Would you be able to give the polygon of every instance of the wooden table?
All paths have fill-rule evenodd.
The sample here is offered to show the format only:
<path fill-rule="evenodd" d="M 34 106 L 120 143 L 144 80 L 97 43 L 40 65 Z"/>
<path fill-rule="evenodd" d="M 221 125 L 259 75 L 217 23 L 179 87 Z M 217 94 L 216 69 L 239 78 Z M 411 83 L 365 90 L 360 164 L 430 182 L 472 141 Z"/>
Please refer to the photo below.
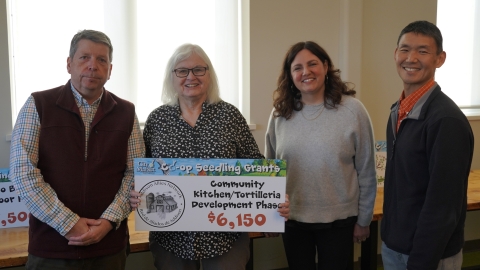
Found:
<path fill-rule="evenodd" d="M 361 270 L 377 270 L 377 253 L 378 249 L 377 245 L 378 241 L 378 221 L 382 219 L 383 215 L 383 205 L 384 195 L 383 188 L 378 188 L 377 195 L 375 203 L 373 220 L 370 226 L 370 237 L 366 241 L 362 242 L 361 249 Z M 469 177 L 467 195 L 467 211 L 480 210 L 480 170 L 471 170 Z"/>
<path fill-rule="evenodd" d="M 0 229 L 0 268 L 17 266 L 21 266 L 25 264 L 27 259 L 28 235 L 28 227 L 16 228 Z M 370 237 L 362 243 L 361 254 L 361 269 L 377 269 L 377 259 L 378 221 L 383 217 L 383 188 L 378 188 L 374 211 L 373 221 L 370 226 Z M 467 195 L 467 211 L 480 210 L 480 170 L 473 170 L 469 177 L 469 183 Z M 131 253 L 149 251 L 148 240 L 148 232 L 141 232 L 135 231 L 133 213 L 129 218 Z M 249 233 L 251 241 L 251 259 L 246 269 L 253 269 L 253 250 L 252 239 L 260 237 L 263 237 L 263 233 Z"/>

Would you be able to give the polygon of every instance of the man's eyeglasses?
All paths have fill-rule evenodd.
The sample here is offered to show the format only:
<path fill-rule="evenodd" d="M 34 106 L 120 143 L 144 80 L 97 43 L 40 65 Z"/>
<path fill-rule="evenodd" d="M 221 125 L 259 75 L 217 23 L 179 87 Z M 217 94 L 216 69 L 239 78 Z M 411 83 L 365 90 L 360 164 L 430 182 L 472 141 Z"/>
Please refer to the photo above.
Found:
<path fill-rule="evenodd" d="M 180 78 L 183 78 L 188 76 L 190 71 L 196 76 L 204 76 L 206 72 L 209 68 L 207 67 L 195 67 L 191 69 L 183 68 L 178 68 L 173 70 L 174 73 L 175 71 L 175 75 Z"/>

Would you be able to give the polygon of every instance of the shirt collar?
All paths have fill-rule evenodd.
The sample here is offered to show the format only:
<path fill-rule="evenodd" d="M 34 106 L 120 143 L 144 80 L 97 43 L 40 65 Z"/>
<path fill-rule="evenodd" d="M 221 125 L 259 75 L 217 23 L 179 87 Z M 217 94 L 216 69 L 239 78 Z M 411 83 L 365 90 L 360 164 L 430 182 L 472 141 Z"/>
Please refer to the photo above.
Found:
<path fill-rule="evenodd" d="M 434 86 L 435 82 L 432 77 L 432 79 L 430 80 L 425 84 L 417 90 L 415 91 L 407 97 L 405 97 L 405 93 L 403 90 L 400 97 L 400 111 L 405 113 L 410 112 L 413 107 L 422 96 L 426 93 Z"/>
<path fill-rule="evenodd" d="M 71 85 L 72 92 L 74 96 L 76 102 L 78 106 L 85 105 L 89 105 L 88 103 L 76 89 L 72 83 L 70 83 Z M 103 93 L 103 89 L 102 92 L 98 99 L 93 102 L 90 106 L 94 105 L 98 105 L 100 102 L 104 92 Z"/>

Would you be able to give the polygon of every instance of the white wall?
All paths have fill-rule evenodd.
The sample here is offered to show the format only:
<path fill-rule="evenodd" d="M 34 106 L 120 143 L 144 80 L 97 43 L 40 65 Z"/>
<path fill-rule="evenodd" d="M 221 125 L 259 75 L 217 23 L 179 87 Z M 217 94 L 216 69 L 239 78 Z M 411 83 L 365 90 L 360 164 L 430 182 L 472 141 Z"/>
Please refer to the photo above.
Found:
<path fill-rule="evenodd" d="M 396 73 L 393 59 L 393 55 L 398 35 L 402 28 L 410 22 L 419 19 L 424 19 L 435 22 L 436 16 L 436 0 L 387 0 L 250 0 L 250 61 L 251 65 L 250 122 L 257 125 L 257 129 L 252 132 L 262 152 L 264 145 L 264 136 L 269 115 L 272 108 L 272 95 L 285 53 L 291 45 L 299 41 L 313 40 L 322 45 L 330 55 L 335 65 L 342 70 L 342 79 L 354 82 L 358 91 L 357 97 L 364 103 L 372 119 L 376 140 L 385 139 L 385 128 L 390 106 L 399 96 L 402 89 L 402 84 Z M 7 42 L 7 30 L 5 4 L 0 5 L 0 167 L 8 167 L 9 144 L 4 137 L 12 131 Z M 254 269 L 275 269 L 287 266 L 280 237 L 273 239 L 259 239 L 254 241 Z M 467 213 L 466 240 L 479 239 L 480 211 Z M 151 269 L 151 256 L 148 252 L 132 255 L 128 260 L 127 269 Z M 476 144 L 472 169 L 480 169 L 480 145 Z M 471 121 L 475 136 L 480 137 L 480 121 Z M 358 257 L 359 250 L 357 246 L 355 253 Z"/>

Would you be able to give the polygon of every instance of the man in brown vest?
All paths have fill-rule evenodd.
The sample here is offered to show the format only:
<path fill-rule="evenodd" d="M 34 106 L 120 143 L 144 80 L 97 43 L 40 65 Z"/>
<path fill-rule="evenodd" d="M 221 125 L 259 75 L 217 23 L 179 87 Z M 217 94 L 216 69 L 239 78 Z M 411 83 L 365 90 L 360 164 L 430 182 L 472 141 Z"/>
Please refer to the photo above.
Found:
<path fill-rule="evenodd" d="M 128 237 L 127 218 L 131 210 L 128 203 L 130 186 L 133 181 L 133 158 L 144 156 L 144 144 L 133 104 L 118 97 L 103 88 L 112 71 L 112 46 L 109 38 L 104 33 L 92 30 L 82 30 L 73 37 L 67 62 L 67 70 L 72 77 L 65 85 L 48 90 L 32 93 L 19 113 L 12 135 L 10 158 L 10 176 L 30 212 L 30 223 L 27 269 L 124 269 Z"/>

